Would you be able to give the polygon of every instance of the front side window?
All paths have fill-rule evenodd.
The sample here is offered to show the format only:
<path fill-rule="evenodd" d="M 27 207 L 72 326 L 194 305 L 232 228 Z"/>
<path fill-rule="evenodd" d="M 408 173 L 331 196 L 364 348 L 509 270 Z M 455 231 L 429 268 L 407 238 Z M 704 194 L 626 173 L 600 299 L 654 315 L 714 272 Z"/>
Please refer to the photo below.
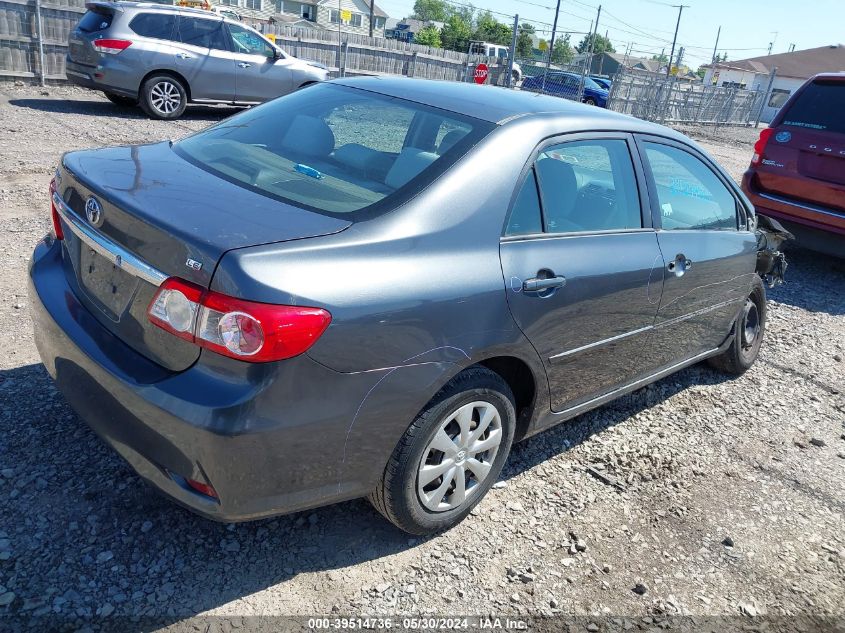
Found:
<path fill-rule="evenodd" d="M 544 231 L 552 233 L 635 229 L 643 227 L 636 179 L 627 142 L 620 139 L 597 139 L 563 143 L 546 148 L 540 154 L 535 164 L 543 207 Z"/>
<path fill-rule="evenodd" d="M 698 158 L 683 150 L 672 146 L 650 142 L 644 142 L 645 152 L 655 182 L 663 230 L 738 230 L 737 202 L 732 193 L 711 168 Z"/>
<path fill-rule="evenodd" d="M 158 13 L 141 13 L 131 20 L 129 26 L 132 31 L 141 36 L 155 39 L 166 40 L 171 40 L 175 39 L 176 16 L 172 14 Z"/>
<path fill-rule="evenodd" d="M 228 26 L 230 33 L 234 52 L 249 55 L 260 55 L 268 58 L 275 56 L 275 51 L 268 42 L 259 35 L 253 31 L 237 25 L 229 24 Z"/>
<path fill-rule="evenodd" d="M 178 23 L 179 39 L 182 43 L 209 49 L 224 50 L 228 50 L 227 44 L 222 20 L 213 20 L 190 17 L 180 16 Z"/>
<path fill-rule="evenodd" d="M 494 124 L 412 102 L 333 84 L 320 84 L 275 100 L 237 115 L 175 144 L 175 151 L 194 164 L 235 184 L 268 196 L 320 212 L 368 217 L 390 209 L 437 177 L 494 128 Z"/>

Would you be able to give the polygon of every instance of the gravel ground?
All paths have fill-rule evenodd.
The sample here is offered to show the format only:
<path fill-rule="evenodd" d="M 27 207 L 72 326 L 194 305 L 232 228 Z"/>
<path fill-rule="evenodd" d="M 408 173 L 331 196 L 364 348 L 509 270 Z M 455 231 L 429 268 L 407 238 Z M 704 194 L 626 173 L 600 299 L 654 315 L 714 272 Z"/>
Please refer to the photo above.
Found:
<path fill-rule="evenodd" d="M 682 614 L 722 616 L 845 616 L 845 406 L 842 358 L 845 354 L 845 265 L 801 250 L 792 253 L 787 285 L 771 291 L 768 329 L 760 360 L 745 376 L 731 381 L 704 366 L 693 367 L 515 447 L 500 483 L 461 526 L 433 539 L 410 539 L 390 526 L 363 500 L 306 513 L 239 525 L 217 524 L 198 518 L 151 492 L 116 454 L 104 446 L 62 400 L 38 360 L 28 319 L 24 269 L 32 246 L 48 230 L 47 183 L 60 154 L 69 149 L 178 137 L 229 115 L 230 109 L 200 108 L 177 123 L 151 122 L 134 111 L 121 111 L 100 97 L 78 89 L 18 87 L 0 84 L 0 247 L 3 274 L 0 280 L 0 590 L 0 614 L 73 618 L 122 614 L 159 617 L 167 625 L 197 614 L 230 616 L 285 614 L 563 614 L 653 617 Z M 704 145 L 738 178 L 751 153 L 749 139 L 705 140 Z"/>

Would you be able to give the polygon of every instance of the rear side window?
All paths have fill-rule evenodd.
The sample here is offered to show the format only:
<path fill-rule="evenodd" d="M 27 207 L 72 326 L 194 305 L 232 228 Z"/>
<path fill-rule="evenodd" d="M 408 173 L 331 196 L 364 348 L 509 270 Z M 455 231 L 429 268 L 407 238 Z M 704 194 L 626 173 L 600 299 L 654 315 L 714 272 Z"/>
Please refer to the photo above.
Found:
<path fill-rule="evenodd" d="M 171 14 L 159 13 L 142 13 L 132 19 L 129 26 L 132 31 L 141 36 L 155 39 L 166 40 L 175 40 L 175 32 L 176 16 Z"/>
<path fill-rule="evenodd" d="M 542 233 L 542 220 L 535 173 L 533 167 L 529 171 L 512 208 L 505 232 L 507 236 L 525 235 L 538 233 Z"/>
<path fill-rule="evenodd" d="M 691 154 L 675 147 L 656 143 L 644 142 L 647 159 L 655 182 L 661 213 L 662 228 L 668 230 L 700 229 L 707 230 L 734 230 L 738 229 L 737 202 L 728 188 L 705 163 Z"/>
<path fill-rule="evenodd" d="M 841 133 L 845 133 L 845 86 L 845 82 L 816 81 L 808 85 L 796 98 L 785 113 L 782 124 L 786 126 L 804 128 Z"/>
<path fill-rule="evenodd" d="M 391 98 L 367 91 L 331 84 L 318 84 L 246 111 L 175 144 L 175 151 L 196 165 L 238 185 L 268 196 L 317 211 L 333 214 L 354 214 L 353 219 L 370 217 L 394 207 L 441 174 L 493 128 L 494 124 L 398 98 Z"/>
<path fill-rule="evenodd" d="M 224 50 L 228 50 L 227 40 L 225 34 L 222 20 L 212 20 L 180 16 L 178 24 L 179 41 L 185 44 L 211 49 Z"/>
<path fill-rule="evenodd" d="M 113 17 L 113 13 L 106 9 L 99 9 L 95 10 L 90 10 L 86 12 L 78 23 L 77 27 L 80 31 L 88 33 L 107 29 L 111 24 Z"/>

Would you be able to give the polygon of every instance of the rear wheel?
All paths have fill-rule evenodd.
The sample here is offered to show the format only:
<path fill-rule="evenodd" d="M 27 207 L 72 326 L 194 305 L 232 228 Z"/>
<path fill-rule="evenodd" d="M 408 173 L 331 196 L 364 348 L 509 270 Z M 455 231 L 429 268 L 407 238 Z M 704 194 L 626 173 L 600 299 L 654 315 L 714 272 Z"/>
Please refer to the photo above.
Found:
<path fill-rule="evenodd" d="M 736 320 L 730 346 L 724 353 L 709 359 L 709 363 L 715 368 L 729 374 L 740 375 L 751 367 L 759 354 L 765 330 L 766 320 L 766 302 L 765 289 L 760 279 L 755 277 L 754 289 L 746 300 Z"/>
<path fill-rule="evenodd" d="M 497 374 L 485 368 L 475 367 L 462 372 L 442 389 L 412 423 L 392 454 L 377 488 L 370 496 L 371 502 L 384 516 L 404 531 L 417 535 L 431 534 L 450 528 L 463 520 L 488 491 L 499 475 L 510 450 L 515 428 L 515 414 L 513 394 L 505 381 Z"/>
<path fill-rule="evenodd" d="M 183 114 L 187 105 L 187 92 L 181 81 L 170 75 L 154 75 L 145 81 L 141 91 L 141 104 L 145 112 L 150 116 L 157 119 L 176 119 Z"/>
<path fill-rule="evenodd" d="M 138 104 L 138 100 L 133 98 L 107 92 L 103 94 L 105 94 L 106 98 L 114 104 L 121 107 L 133 107 Z"/>
<path fill-rule="evenodd" d="M 594 106 L 596 105 L 596 101 L 592 98 L 589 97 L 584 100 L 584 103 L 588 105 Z"/>

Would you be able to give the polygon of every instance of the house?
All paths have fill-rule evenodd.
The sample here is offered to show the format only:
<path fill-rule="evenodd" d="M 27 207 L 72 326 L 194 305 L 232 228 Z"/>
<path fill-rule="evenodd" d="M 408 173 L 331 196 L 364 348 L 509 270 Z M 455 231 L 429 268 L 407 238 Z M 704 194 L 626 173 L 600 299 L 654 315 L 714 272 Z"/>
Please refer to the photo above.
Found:
<path fill-rule="evenodd" d="M 619 53 L 604 52 L 593 54 L 589 69 L 589 74 L 607 75 L 611 77 L 617 73 L 621 67 L 630 68 L 652 72 L 659 72 L 660 68 L 660 61 L 634 57 Z M 572 62 L 578 64 L 584 63 L 587 54 L 578 54 Z"/>
<path fill-rule="evenodd" d="M 711 85 L 746 88 L 752 90 L 767 90 L 771 69 L 777 69 L 770 93 L 766 95 L 766 100 L 760 119 L 768 124 L 793 92 L 809 78 L 821 72 L 836 72 L 845 71 L 845 48 L 841 43 L 816 48 L 733 61 L 720 62 L 703 66 L 706 70 L 704 81 L 705 85 Z"/>
<path fill-rule="evenodd" d="M 370 0 L 312 0 L 303 2 L 291 0 L 210 0 L 213 5 L 231 9 L 247 20 L 269 22 L 271 18 L 278 24 L 289 24 L 300 27 L 320 29 L 337 29 L 339 25 L 343 31 L 369 35 Z M 374 18 L 373 25 L 374 35 L 383 37 L 385 24 L 389 16 L 376 4 L 372 6 Z"/>
<path fill-rule="evenodd" d="M 385 28 L 385 38 L 395 39 L 407 42 L 413 42 L 415 35 L 428 26 L 433 26 L 438 29 L 442 29 L 445 23 L 434 21 L 425 21 L 409 18 L 405 18 L 401 20 L 388 19 Z"/>

